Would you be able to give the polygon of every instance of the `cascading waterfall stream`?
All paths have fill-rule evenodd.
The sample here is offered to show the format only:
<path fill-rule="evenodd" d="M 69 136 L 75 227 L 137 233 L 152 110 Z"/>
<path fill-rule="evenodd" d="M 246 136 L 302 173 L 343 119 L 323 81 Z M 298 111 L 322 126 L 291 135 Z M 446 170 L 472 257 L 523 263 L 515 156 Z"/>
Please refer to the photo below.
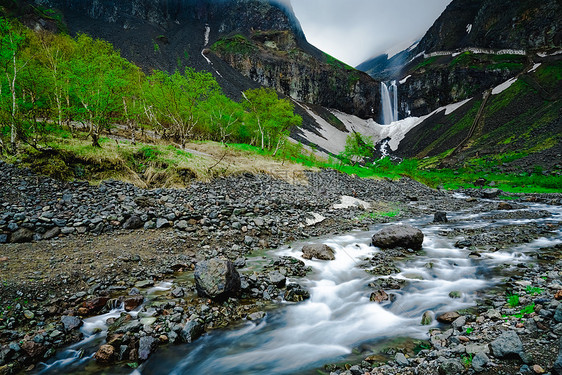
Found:
<path fill-rule="evenodd" d="M 398 90 L 397 85 L 395 80 L 390 83 L 390 88 L 383 82 L 381 82 L 381 97 L 382 117 L 382 121 L 383 125 L 387 125 L 393 122 L 398 121 Z"/>

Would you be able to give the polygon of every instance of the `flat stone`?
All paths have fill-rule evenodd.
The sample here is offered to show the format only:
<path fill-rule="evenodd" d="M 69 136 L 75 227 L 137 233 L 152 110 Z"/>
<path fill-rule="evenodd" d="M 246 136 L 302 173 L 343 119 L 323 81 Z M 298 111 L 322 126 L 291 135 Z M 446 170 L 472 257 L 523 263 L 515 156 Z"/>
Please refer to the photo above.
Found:
<path fill-rule="evenodd" d="M 308 244 L 303 247 L 302 250 L 303 255 L 301 256 L 305 259 L 311 259 L 315 258 L 321 260 L 335 260 L 335 252 L 332 248 L 327 245 L 323 244 Z"/>
<path fill-rule="evenodd" d="M 517 355 L 523 359 L 524 353 L 522 342 L 516 332 L 512 331 L 508 331 L 503 333 L 497 338 L 491 342 L 490 347 L 493 355 L 498 358 L 503 358 L 512 356 Z"/>
<path fill-rule="evenodd" d="M 183 328 L 180 333 L 181 342 L 190 343 L 194 341 L 200 337 L 204 332 L 204 327 L 198 322 L 194 320 L 188 320 Z"/>
<path fill-rule="evenodd" d="M 456 312 L 452 311 L 454 312 L 447 312 L 440 315 L 436 317 L 437 321 L 438 321 L 442 323 L 450 324 L 454 321 L 460 317 L 460 315 Z"/>
<path fill-rule="evenodd" d="M 73 330 L 82 326 L 83 322 L 80 318 L 73 316 L 62 316 L 61 318 L 61 322 L 63 325 L 66 332 L 69 332 Z"/>
<path fill-rule="evenodd" d="M 395 359 L 394 359 L 399 366 L 404 366 L 404 367 L 409 365 L 409 361 L 405 356 L 403 353 L 398 353 L 395 355 Z"/>
<path fill-rule="evenodd" d="M 392 225 L 382 229 L 373 235 L 372 240 L 372 244 L 377 247 L 384 249 L 388 249 L 400 247 L 416 250 L 421 250 L 424 237 L 422 231 L 409 225 Z"/>

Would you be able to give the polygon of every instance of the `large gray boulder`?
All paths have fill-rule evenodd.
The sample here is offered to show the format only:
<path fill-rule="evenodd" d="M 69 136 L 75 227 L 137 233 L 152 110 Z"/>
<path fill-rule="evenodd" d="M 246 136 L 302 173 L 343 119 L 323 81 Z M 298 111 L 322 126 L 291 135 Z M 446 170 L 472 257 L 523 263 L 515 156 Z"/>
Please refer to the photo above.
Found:
<path fill-rule="evenodd" d="M 372 240 L 372 244 L 377 247 L 384 249 L 397 248 L 397 247 L 408 248 L 416 250 L 420 250 L 421 249 L 424 237 L 422 231 L 409 225 L 392 225 L 382 229 L 373 235 Z"/>
<path fill-rule="evenodd" d="M 335 260 L 334 250 L 327 245 L 323 244 L 308 244 L 310 245 L 305 245 L 302 249 L 303 254 L 302 257 L 309 260 L 314 258 L 322 260 Z"/>
<path fill-rule="evenodd" d="M 183 328 L 180 332 L 180 338 L 182 342 L 189 343 L 193 342 L 201 336 L 204 332 L 204 327 L 198 321 L 194 320 L 188 320 Z"/>
<path fill-rule="evenodd" d="M 199 296 L 206 297 L 217 300 L 221 300 L 238 294 L 241 288 L 240 276 L 232 262 L 223 259 L 216 258 L 199 262 L 195 268 L 195 278 L 196 288 Z"/>
<path fill-rule="evenodd" d="M 524 352 L 523 345 L 519 337 L 516 332 L 512 331 L 508 331 L 501 334 L 500 336 L 490 343 L 490 348 L 494 356 L 498 358 L 515 357 L 519 356 L 525 363 L 528 363 L 530 359 L 528 355 Z"/>
<path fill-rule="evenodd" d="M 154 338 L 150 336 L 143 336 L 145 337 L 141 337 L 139 341 L 138 358 L 141 361 L 146 361 L 157 346 L 157 340 Z"/>

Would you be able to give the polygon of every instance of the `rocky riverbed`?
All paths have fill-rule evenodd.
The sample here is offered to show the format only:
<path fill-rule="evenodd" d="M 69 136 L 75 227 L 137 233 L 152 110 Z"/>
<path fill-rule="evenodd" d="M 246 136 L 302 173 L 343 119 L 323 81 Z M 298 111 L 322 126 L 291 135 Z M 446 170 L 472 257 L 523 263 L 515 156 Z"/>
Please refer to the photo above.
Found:
<path fill-rule="evenodd" d="M 140 311 L 137 315 L 123 314 L 110 318 L 107 339 L 96 351 L 95 358 L 100 362 L 141 363 L 160 344 L 193 341 L 205 331 L 232 325 L 242 320 L 258 320 L 279 301 L 298 302 L 308 297 L 306 290 L 297 283 L 287 282 L 306 275 L 308 270 L 301 261 L 291 257 L 272 258 L 267 251 L 295 240 L 365 228 L 370 224 L 444 212 L 466 211 L 484 215 L 498 208 L 497 190 L 466 191 L 467 197 L 460 199 L 452 193 L 434 190 L 409 179 L 395 181 L 362 179 L 332 171 L 310 172 L 293 180 L 307 182 L 293 184 L 264 175 L 239 175 L 207 183 L 195 182 L 185 189 L 164 189 L 144 190 L 119 181 L 107 181 L 96 187 L 83 182 L 60 182 L 0 162 L 0 374 L 15 373 L 23 369 L 33 370 L 37 362 L 47 360 L 68 344 L 80 340 L 84 333 L 78 330 L 87 317 L 109 312 L 118 305 L 127 311 Z M 467 353 L 466 344 L 487 345 L 509 327 L 519 333 L 526 349 L 530 340 L 545 341 L 539 348 L 548 348 L 550 354 L 541 366 L 548 372 L 558 351 L 556 324 L 558 277 L 558 248 L 541 253 L 544 259 L 554 260 L 520 270 L 506 286 L 516 293 L 530 285 L 542 288 L 533 313 L 526 315 L 523 323 L 507 312 L 505 295 L 500 292 L 491 300 L 484 300 L 475 310 L 458 317 L 466 319 L 443 332 L 431 331 L 430 346 L 417 354 L 403 353 L 381 367 L 372 361 L 333 371 L 337 373 L 410 373 L 447 368 L 446 360 L 456 361 L 450 373 L 455 373 L 462 354 L 470 355 L 473 362 L 488 360 L 482 369 L 489 372 L 502 356 L 487 352 Z M 554 226 L 506 225 L 491 233 L 481 229 L 450 229 L 443 223 L 443 237 L 465 236 L 458 246 L 474 248 L 474 255 L 529 241 L 553 232 Z M 239 274 L 239 294 L 216 299 L 197 293 L 192 274 L 197 266 L 210 259 L 229 261 Z M 370 261 L 373 275 L 391 275 L 396 260 L 416 255 L 412 252 L 389 250 L 383 257 L 380 253 Z M 511 205 L 489 220 L 516 220 L 532 214 Z M 374 284 L 374 304 L 383 301 L 385 292 L 400 286 L 387 281 Z M 539 201 L 560 205 L 560 195 L 520 196 L 521 201 Z M 528 335 L 527 320 L 535 322 L 537 329 Z M 514 367 L 506 367 L 503 373 L 509 373 Z"/>

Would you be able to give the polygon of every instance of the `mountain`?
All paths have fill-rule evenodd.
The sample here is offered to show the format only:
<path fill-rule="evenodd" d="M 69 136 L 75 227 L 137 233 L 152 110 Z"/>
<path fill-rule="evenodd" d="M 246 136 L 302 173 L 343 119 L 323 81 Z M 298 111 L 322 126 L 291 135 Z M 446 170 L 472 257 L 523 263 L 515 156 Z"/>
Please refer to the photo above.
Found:
<path fill-rule="evenodd" d="M 400 82 L 398 87 L 401 117 L 412 116 L 421 117 L 414 128 L 408 132 L 394 151 L 395 156 L 429 158 L 428 164 L 445 166 L 458 166 L 481 159 L 494 160 L 503 169 L 510 171 L 541 165 L 550 170 L 562 170 L 559 161 L 562 154 L 562 111 L 560 78 L 562 74 L 562 4 L 556 0 L 541 1 L 453 0 L 417 45 L 386 60 L 382 55 L 357 67 L 380 80 L 394 79 Z"/>

